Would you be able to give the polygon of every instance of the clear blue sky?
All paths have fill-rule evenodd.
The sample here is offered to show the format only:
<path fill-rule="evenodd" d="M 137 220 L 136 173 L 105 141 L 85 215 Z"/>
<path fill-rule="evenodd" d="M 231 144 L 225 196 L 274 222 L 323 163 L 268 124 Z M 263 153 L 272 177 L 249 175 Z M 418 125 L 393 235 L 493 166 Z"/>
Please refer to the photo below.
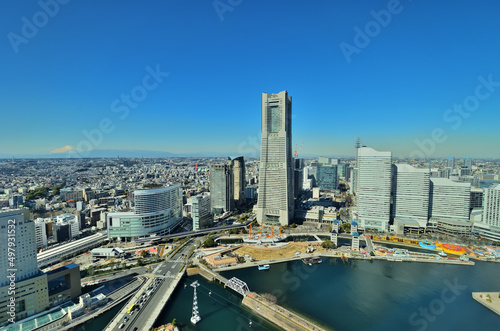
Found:
<path fill-rule="evenodd" d="M 363 143 L 379 150 L 391 150 L 397 156 L 407 156 L 414 150 L 432 157 L 500 157 L 500 84 L 479 88 L 480 101 L 475 95 L 480 76 L 500 83 L 500 1 L 451 1 L 401 0 L 397 6 L 392 1 L 256 0 L 219 0 L 231 9 L 218 14 L 213 0 L 117 1 L 68 1 L 48 16 L 37 1 L 5 0 L 0 5 L 0 99 L 2 140 L 0 154 L 34 153 L 45 154 L 65 146 L 104 149 L 134 149 L 167 151 L 176 153 L 215 152 L 250 152 L 252 141 L 260 139 L 261 92 L 275 93 L 286 89 L 293 98 L 293 144 L 303 144 L 301 154 L 354 154 L 354 138 L 359 135 Z M 121 101 L 121 95 L 134 91 L 139 98 L 148 66 L 169 74 L 158 85 L 151 79 L 146 80 L 151 90 L 133 109 Z M 110 119 L 112 128 L 92 143 L 82 132 L 98 128 L 102 119 Z M 447 140 L 418 147 L 415 140 L 430 142 L 433 129 L 441 129 Z M 467 99 L 475 109 L 462 114 L 445 112 Z M 379 12 L 393 10 L 389 23 L 376 23 L 371 11 Z M 347 59 L 340 45 L 356 46 L 360 46 Z M 369 33 L 369 43 L 356 37 L 355 27 Z M 39 24 L 37 33 L 28 28 L 33 23 Z M 123 116 L 124 106 L 129 108 L 128 116 Z M 56 0 L 41 0 L 50 4 Z"/>

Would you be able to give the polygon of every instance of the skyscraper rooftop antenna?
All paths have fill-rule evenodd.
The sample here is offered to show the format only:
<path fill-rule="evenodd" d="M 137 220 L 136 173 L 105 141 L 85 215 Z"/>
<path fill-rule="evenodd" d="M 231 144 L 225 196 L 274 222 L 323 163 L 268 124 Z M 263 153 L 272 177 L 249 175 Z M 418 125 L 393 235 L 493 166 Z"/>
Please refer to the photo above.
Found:
<path fill-rule="evenodd" d="M 358 149 L 360 148 L 360 140 L 359 136 L 357 136 L 355 142 L 355 148 Z"/>

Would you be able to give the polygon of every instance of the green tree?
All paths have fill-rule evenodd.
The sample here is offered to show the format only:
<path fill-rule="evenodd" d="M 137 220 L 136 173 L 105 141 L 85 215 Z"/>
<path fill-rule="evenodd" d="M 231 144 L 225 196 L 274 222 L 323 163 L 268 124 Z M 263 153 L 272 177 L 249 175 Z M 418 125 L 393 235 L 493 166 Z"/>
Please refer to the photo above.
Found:
<path fill-rule="evenodd" d="M 210 236 L 203 242 L 203 246 L 207 248 L 209 247 L 213 247 L 217 245 L 216 244 L 212 236 Z"/>
<path fill-rule="evenodd" d="M 45 187 L 40 187 L 30 192 L 26 195 L 26 200 L 32 200 L 40 198 L 43 198 L 48 196 L 49 188 Z"/>
<path fill-rule="evenodd" d="M 175 317 L 172 322 L 172 325 L 175 326 L 177 325 L 177 321 Z"/>
<path fill-rule="evenodd" d="M 330 240 L 326 240 L 322 242 L 322 247 L 326 249 L 328 249 L 335 248 L 335 244 Z"/>
<path fill-rule="evenodd" d="M 232 234 L 238 234 L 239 232 L 240 231 L 236 228 L 234 228 L 230 230 L 229 233 Z"/>
<path fill-rule="evenodd" d="M 61 186 L 57 185 L 56 187 L 55 185 L 52 191 L 52 195 L 58 195 L 60 194 Z"/>
<path fill-rule="evenodd" d="M 148 256 L 148 252 L 146 250 L 142 250 L 140 254 L 140 255 L 142 258 L 146 258 Z"/>

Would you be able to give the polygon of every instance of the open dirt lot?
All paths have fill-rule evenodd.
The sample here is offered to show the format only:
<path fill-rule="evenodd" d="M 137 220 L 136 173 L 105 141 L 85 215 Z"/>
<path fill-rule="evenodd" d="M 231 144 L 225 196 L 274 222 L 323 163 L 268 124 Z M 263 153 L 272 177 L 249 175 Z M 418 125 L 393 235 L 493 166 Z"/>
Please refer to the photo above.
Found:
<path fill-rule="evenodd" d="M 256 259 L 278 259 L 289 258 L 295 256 L 295 252 L 304 253 L 307 246 L 311 243 L 301 243 L 291 242 L 285 246 L 277 247 L 268 247 L 254 246 L 245 244 L 241 247 L 234 251 L 236 254 L 241 255 L 247 254 L 251 256 Z"/>

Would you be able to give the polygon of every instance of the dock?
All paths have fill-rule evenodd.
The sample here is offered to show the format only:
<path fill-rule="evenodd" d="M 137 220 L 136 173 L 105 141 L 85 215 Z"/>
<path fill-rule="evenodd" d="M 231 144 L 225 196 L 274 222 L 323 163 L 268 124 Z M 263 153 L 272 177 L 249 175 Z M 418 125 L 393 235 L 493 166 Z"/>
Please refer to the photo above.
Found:
<path fill-rule="evenodd" d="M 473 299 L 494 312 L 498 315 L 500 315 L 500 292 L 472 292 L 472 295 Z"/>

